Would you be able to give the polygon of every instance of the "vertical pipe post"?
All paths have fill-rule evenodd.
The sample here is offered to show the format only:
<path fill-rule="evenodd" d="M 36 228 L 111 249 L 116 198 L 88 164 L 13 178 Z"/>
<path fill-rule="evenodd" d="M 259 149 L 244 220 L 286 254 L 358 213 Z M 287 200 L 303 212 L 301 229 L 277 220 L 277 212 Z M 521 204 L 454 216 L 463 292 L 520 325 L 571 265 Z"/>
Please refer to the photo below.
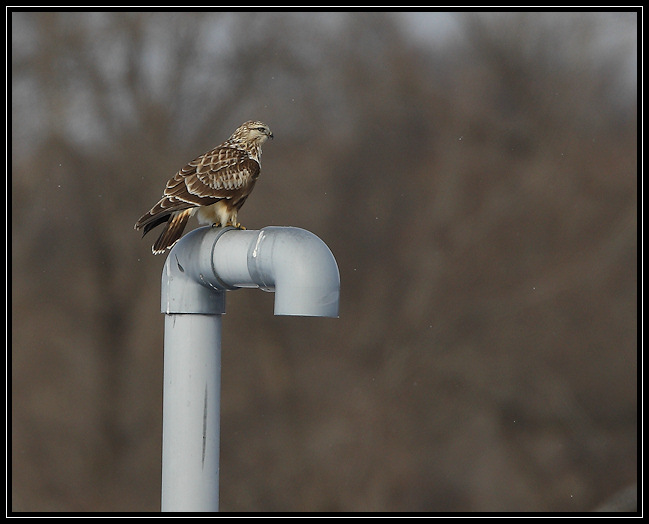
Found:
<path fill-rule="evenodd" d="M 207 228 L 194 230 L 183 237 L 170 252 L 165 263 L 162 279 L 161 310 L 165 315 L 162 476 L 162 511 L 218 511 L 221 354 L 221 317 L 225 312 L 225 292 L 243 287 L 255 287 L 275 292 L 275 314 L 337 317 L 340 281 L 337 265 L 328 247 L 312 233 L 298 228 L 267 227 L 259 231 L 241 231 L 230 228 Z"/>
<path fill-rule="evenodd" d="M 166 314 L 165 319 L 162 471 L 162 511 L 218 511 L 219 497 L 219 473 L 221 345 L 221 315 L 191 314 Z"/>

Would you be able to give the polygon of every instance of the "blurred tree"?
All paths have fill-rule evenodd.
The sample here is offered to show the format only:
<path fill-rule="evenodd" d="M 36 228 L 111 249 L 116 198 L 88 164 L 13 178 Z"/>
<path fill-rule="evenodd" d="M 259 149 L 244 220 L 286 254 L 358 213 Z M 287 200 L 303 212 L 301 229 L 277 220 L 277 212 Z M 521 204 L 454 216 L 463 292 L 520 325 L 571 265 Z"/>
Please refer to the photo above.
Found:
<path fill-rule="evenodd" d="M 180 166 L 220 141 L 248 117 L 268 121 L 277 138 L 264 154 L 264 173 L 241 218 L 250 229 L 270 224 L 296 225 L 313 231 L 327 241 L 339 262 L 343 286 L 340 320 L 273 318 L 269 295 L 250 291 L 229 294 L 223 361 L 222 509 L 237 510 L 584 510 L 633 480 L 636 472 L 636 253 L 637 141 L 636 99 L 615 98 L 629 48 L 602 45 L 601 33 L 613 18 L 545 14 L 457 15 L 459 34 L 432 48 L 416 43 L 403 19 L 388 13 L 17 13 L 12 13 L 12 497 L 14 510 L 155 510 L 159 507 L 162 321 L 158 312 L 161 257 L 150 256 L 150 239 L 140 240 L 132 224 L 160 195 L 164 183 Z M 614 19 L 635 31 L 635 18 Z"/>

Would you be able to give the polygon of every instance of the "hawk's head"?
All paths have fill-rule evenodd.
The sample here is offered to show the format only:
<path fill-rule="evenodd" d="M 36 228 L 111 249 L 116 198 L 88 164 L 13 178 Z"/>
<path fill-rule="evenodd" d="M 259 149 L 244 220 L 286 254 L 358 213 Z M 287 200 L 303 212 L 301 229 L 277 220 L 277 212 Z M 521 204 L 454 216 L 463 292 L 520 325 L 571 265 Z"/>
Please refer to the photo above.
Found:
<path fill-rule="evenodd" d="M 268 138 L 273 138 L 273 135 L 268 125 L 265 124 L 259 121 L 247 121 L 236 130 L 231 137 L 230 140 L 238 142 L 243 141 L 253 144 L 260 147 Z"/>

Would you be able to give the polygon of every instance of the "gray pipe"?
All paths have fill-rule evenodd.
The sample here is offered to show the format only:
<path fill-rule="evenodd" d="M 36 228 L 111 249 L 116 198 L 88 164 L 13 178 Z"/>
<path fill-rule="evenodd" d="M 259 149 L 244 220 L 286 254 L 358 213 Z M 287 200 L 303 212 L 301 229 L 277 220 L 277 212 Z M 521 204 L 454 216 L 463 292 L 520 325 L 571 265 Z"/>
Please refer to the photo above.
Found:
<path fill-rule="evenodd" d="M 162 468 L 162 511 L 218 511 L 219 467 L 221 346 L 221 316 L 225 311 L 225 291 L 245 287 L 254 287 L 275 292 L 275 315 L 338 317 L 340 279 L 335 259 L 326 245 L 315 235 L 302 229 L 291 227 L 268 227 L 258 231 L 206 227 L 197 229 L 184 236 L 168 255 L 163 272 L 161 305 L 165 320 Z"/>
<path fill-rule="evenodd" d="M 340 279 L 337 264 L 329 248 L 315 235 L 301 228 L 272 226 L 257 230 L 240 230 L 232 228 L 199 228 L 184 236 L 171 251 L 165 264 L 162 286 L 162 313 L 189 313 L 222 314 L 225 310 L 224 290 L 250 287 L 275 292 L 274 314 L 279 315 L 337 317 L 339 309 L 339 295 Z"/>

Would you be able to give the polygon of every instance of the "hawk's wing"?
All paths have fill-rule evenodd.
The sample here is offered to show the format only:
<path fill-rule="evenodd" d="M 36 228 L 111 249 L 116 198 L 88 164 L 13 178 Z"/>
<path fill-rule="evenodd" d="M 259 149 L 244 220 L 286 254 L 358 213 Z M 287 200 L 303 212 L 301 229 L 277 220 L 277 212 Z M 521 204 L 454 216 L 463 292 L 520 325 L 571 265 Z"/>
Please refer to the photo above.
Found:
<path fill-rule="evenodd" d="M 172 213 L 200 206 L 207 206 L 224 199 L 240 200 L 248 195 L 260 173 L 260 164 L 244 150 L 219 146 L 190 162 L 178 172 L 167 182 L 162 199 L 146 214 L 140 218 L 136 224 L 136 229 L 144 229 L 144 234 L 157 225 L 168 220 Z"/>

